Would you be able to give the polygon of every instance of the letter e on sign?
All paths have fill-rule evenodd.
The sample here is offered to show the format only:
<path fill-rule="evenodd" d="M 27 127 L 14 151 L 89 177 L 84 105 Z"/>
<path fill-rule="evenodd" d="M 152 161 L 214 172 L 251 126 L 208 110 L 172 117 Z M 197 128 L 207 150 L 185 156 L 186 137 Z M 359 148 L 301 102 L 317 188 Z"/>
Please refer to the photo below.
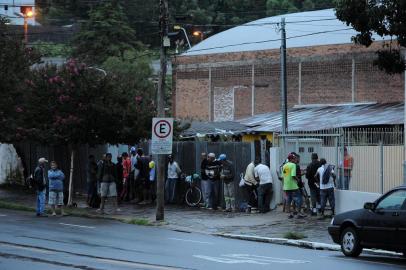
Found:
<path fill-rule="evenodd" d="M 173 118 L 153 118 L 152 127 L 152 137 L 151 148 L 152 154 L 172 154 L 173 128 Z"/>

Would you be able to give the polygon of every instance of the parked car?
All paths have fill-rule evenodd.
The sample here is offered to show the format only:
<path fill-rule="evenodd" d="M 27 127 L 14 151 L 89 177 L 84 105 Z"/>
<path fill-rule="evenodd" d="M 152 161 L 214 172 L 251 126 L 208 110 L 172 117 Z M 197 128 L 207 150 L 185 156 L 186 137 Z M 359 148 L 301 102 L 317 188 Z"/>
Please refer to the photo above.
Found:
<path fill-rule="evenodd" d="M 365 203 L 364 208 L 339 214 L 332 219 L 331 224 L 327 229 L 334 242 L 341 245 L 341 249 L 345 256 L 356 257 L 360 255 L 363 248 L 376 248 L 403 253 L 403 256 L 406 257 L 406 186 L 402 186 L 393 189 L 382 196 L 374 202 Z"/>

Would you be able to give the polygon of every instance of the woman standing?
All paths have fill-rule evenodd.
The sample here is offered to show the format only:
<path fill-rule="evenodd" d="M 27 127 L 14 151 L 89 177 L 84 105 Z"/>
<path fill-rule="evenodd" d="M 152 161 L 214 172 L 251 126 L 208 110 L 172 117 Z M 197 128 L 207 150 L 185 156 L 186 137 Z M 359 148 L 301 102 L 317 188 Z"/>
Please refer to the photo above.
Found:
<path fill-rule="evenodd" d="M 63 172 L 59 170 L 56 162 L 52 161 L 50 164 L 51 168 L 48 172 L 49 188 L 49 205 L 51 205 L 52 211 L 52 216 L 56 216 L 56 212 L 55 210 L 56 206 L 60 209 L 61 213 L 61 215 L 65 215 L 63 208 L 63 189 L 65 176 Z"/>

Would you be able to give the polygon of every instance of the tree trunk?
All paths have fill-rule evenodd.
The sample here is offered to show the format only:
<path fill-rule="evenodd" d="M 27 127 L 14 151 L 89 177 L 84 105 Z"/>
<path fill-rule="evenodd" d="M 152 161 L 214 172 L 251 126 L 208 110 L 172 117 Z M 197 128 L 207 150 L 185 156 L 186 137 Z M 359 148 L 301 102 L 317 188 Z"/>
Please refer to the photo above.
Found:
<path fill-rule="evenodd" d="M 73 204 L 73 181 L 74 167 L 74 163 L 76 152 L 76 151 L 75 147 L 72 147 L 71 152 L 71 162 L 70 169 L 69 186 L 68 204 L 68 206 L 72 206 Z"/>

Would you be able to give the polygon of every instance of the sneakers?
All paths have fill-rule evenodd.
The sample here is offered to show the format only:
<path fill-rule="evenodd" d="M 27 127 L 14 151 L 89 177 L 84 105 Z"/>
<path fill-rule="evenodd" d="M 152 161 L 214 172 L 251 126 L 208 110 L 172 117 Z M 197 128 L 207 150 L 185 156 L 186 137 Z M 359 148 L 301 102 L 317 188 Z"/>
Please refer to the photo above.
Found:
<path fill-rule="evenodd" d="M 292 214 L 291 214 L 287 217 L 290 219 L 291 219 L 295 216 Z"/>
<path fill-rule="evenodd" d="M 44 213 L 37 213 L 36 216 L 39 217 L 48 217 L 48 215 Z"/>

